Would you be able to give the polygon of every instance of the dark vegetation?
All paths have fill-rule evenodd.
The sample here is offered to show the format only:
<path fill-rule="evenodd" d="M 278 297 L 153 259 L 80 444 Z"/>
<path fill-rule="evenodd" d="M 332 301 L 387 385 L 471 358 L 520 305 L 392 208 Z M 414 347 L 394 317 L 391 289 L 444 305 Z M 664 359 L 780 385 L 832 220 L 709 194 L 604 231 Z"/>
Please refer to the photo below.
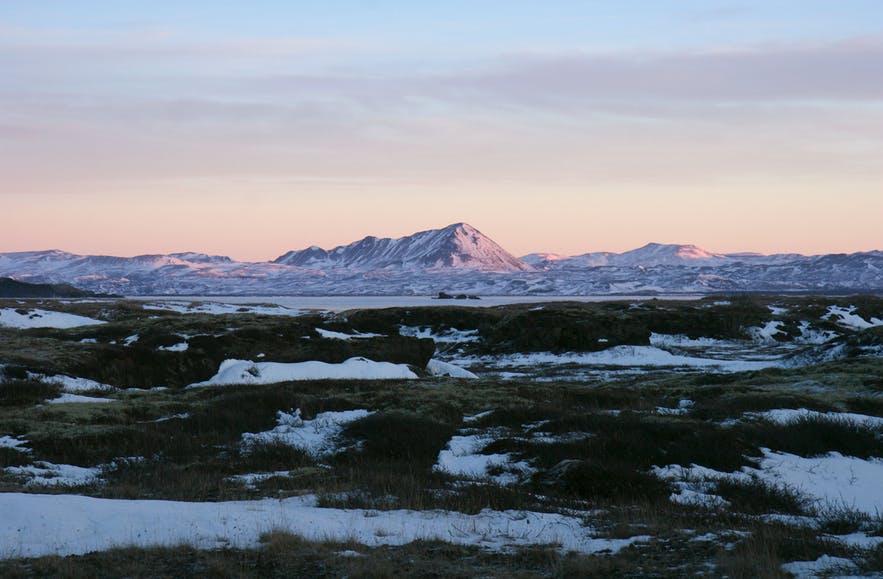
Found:
<path fill-rule="evenodd" d="M 472 353 L 555 350 L 592 350 L 613 345 L 646 343 L 650 332 L 724 338 L 737 338 L 744 327 L 769 321 L 768 300 L 751 296 L 717 307 L 712 301 L 581 304 L 547 304 L 542 311 L 519 305 L 502 308 L 398 308 L 295 317 L 186 315 L 144 310 L 133 302 L 74 304 L 64 307 L 109 323 L 75 330 L 0 330 L 0 435 L 24 437 L 29 453 L 0 447 L 0 468 L 43 461 L 84 466 L 106 465 L 100 483 L 73 490 L 94 496 L 209 501 L 316 494 L 322 506 L 376 509 L 447 509 L 476 513 L 486 508 L 581 512 L 606 536 L 650 535 L 654 539 L 610 557 L 570 557 L 542 547 L 504 555 L 437 543 L 370 549 L 355 545 L 307 543 L 284 533 L 268 534 L 263 549 L 204 552 L 185 547 L 123 549 L 79 557 L 0 562 L 0 575 L 81 577 L 195 575 L 228 576 L 679 576 L 705 573 L 735 577 L 778 576 L 781 563 L 851 553 L 824 533 L 881 532 L 879 520 L 849 512 L 818 513 L 805 496 L 759 481 L 718 480 L 708 491 L 725 499 L 730 506 L 688 507 L 669 500 L 676 487 L 652 474 L 653 466 L 697 464 L 727 473 L 753 466 L 763 447 L 810 457 L 834 451 L 863 458 L 883 456 L 883 431 L 842 421 L 809 417 L 784 426 L 745 417 L 745 413 L 792 407 L 883 416 L 883 361 L 879 358 L 847 359 L 809 367 L 733 374 L 682 375 L 658 372 L 584 383 L 437 379 L 361 382 L 335 380 L 190 389 L 180 387 L 210 377 L 224 358 L 285 362 L 318 359 L 334 362 L 356 355 L 424 367 L 435 346 L 431 341 L 398 336 L 399 325 L 480 331 L 481 342 L 459 345 Z M 242 446 L 242 435 L 274 428 L 278 411 L 298 409 L 307 420 L 322 412 L 361 409 L 375 412 L 343 428 L 339 454 L 318 458 L 277 442 Z M 511 485 L 460 478 L 432 468 L 452 435 L 482 433 L 493 439 L 480 452 L 527 462 L 532 468 Z M 172 386 L 169 390 L 112 391 L 113 404 L 37 405 L 59 394 L 58 387 L 35 381 L 28 373 L 67 373 L 125 387 Z M 810 316 L 818 328 L 831 299 L 788 299 L 787 329 Z M 768 514 L 820 516 L 822 529 L 801 529 L 761 519 Z M 343 332 L 376 332 L 388 337 L 342 341 L 319 337 L 316 327 Z M 72 492 L 31 486 L 0 471 L 0 489 L 30 492 Z M 882 335 L 877 329 L 856 334 L 837 328 L 851 339 L 875 345 Z M 282 471 L 249 487 L 231 476 Z M 880 300 L 851 300 L 870 316 L 880 317 Z M 881 549 L 863 554 L 863 570 L 881 568 Z M 674 409 L 683 398 L 695 402 L 686 414 L 659 413 L 657 407 Z M 694 541 L 693 534 L 716 533 L 732 546 Z M 157 350 L 181 342 L 189 335 L 186 353 Z M 344 549 L 358 550 L 363 557 L 336 557 Z M 464 424 L 463 417 L 492 410 L 481 418 Z M 129 347 L 121 343 L 134 333 L 140 338 Z"/>
<path fill-rule="evenodd" d="M 23 282 L 3 276 L 0 280 L 0 298 L 72 298 L 93 297 L 97 295 L 93 293 L 82 290 L 67 284 L 39 284 Z"/>

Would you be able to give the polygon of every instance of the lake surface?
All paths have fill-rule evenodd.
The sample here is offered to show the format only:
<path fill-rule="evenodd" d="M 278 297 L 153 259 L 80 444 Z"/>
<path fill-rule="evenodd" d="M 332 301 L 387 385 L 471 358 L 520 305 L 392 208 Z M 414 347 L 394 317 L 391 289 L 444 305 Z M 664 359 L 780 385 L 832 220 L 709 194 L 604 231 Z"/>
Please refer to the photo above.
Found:
<path fill-rule="evenodd" d="M 444 306 L 487 307 L 515 304 L 569 301 L 585 302 L 624 301 L 643 301 L 651 299 L 678 300 L 693 300 L 703 296 L 678 294 L 679 295 L 623 296 L 484 296 L 479 299 L 435 299 L 429 296 L 132 296 L 127 299 L 156 302 L 212 302 L 228 304 L 274 304 L 293 309 L 312 309 L 334 311 L 341 311 L 353 309 L 373 309 L 395 307 Z"/>

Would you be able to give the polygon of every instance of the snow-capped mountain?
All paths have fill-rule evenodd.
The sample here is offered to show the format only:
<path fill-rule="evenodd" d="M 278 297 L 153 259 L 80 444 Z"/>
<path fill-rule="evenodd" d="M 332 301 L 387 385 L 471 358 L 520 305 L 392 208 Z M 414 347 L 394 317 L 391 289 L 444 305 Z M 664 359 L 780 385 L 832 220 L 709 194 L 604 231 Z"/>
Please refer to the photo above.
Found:
<path fill-rule="evenodd" d="M 691 244 L 682 245 L 670 244 L 649 243 L 642 247 L 621 253 L 601 252 L 588 253 L 575 256 L 563 256 L 556 254 L 535 253 L 522 257 L 524 261 L 542 269 L 575 269 L 606 266 L 625 267 L 632 267 L 636 266 L 651 267 L 663 265 L 670 266 L 697 266 L 720 265 L 734 260 L 725 255 L 710 252 Z"/>
<path fill-rule="evenodd" d="M 457 269 L 499 273 L 529 271 L 532 267 L 509 253 L 492 240 L 473 227 L 465 223 L 457 223 L 438 230 L 429 230 L 398 238 L 379 238 L 370 236 L 350 244 L 327 250 L 314 246 L 301 250 L 288 252 L 276 259 L 274 263 L 317 269 L 347 269 L 357 271 L 369 271 L 394 269 L 412 271 Z"/>
<path fill-rule="evenodd" d="M 393 295 L 434 294 L 440 291 L 493 295 L 579 295 L 730 292 L 736 291 L 791 292 L 883 292 L 883 251 L 811 256 L 794 255 L 718 254 L 690 245 L 649 244 L 625 253 L 598 252 L 569 256 L 542 253 L 516 258 L 473 227 L 460 223 L 440 229 L 425 231 L 397 239 L 371 237 L 329 250 L 316 247 L 286 253 L 272 262 L 238 262 L 226 257 L 191 252 L 127 257 L 77 255 L 57 250 L 0 254 L 0 275 L 35 283 L 68 283 L 89 291 L 130 295 Z"/>

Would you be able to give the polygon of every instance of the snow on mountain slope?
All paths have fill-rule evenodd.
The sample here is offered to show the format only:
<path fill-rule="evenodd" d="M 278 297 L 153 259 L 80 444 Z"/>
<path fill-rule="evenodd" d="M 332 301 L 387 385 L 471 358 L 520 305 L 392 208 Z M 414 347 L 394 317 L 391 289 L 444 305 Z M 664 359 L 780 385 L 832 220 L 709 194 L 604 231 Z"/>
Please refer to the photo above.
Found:
<path fill-rule="evenodd" d="M 649 243 L 642 247 L 621 253 L 595 252 L 568 257 L 555 254 L 534 253 L 521 259 L 541 269 L 570 269 L 612 266 L 618 267 L 692 266 L 720 265 L 734 260 L 725 255 L 712 253 L 693 245 Z"/>
<path fill-rule="evenodd" d="M 428 230 L 400 238 L 379 238 L 371 236 L 345 246 L 339 246 L 328 251 L 315 246 L 299 251 L 291 251 L 276 259 L 275 263 L 314 268 L 340 268 L 364 271 L 389 269 L 426 270 L 463 269 L 490 272 L 515 272 L 532 270 L 531 266 L 513 256 L 492 240 L 470 225 L 463 223 L 457 223 L 438 230 Z"/>
<path fill-rule="evenodd" d="M 686 245 L 649 243 L 640 248 L 622 253 L 611 257 L 610 264 L 618 266 L 634 266 L 683 265 L 687 266 L 716 265 L 724 263 L 729 260 L 726 256 L 709 252 L 694 245 Z"/>

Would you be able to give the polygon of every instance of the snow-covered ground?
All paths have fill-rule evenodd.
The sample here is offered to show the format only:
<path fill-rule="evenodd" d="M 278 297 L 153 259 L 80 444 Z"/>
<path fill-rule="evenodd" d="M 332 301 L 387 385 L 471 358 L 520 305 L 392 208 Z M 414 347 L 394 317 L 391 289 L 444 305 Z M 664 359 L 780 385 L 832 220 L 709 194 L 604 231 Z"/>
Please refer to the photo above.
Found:
<path fill-rule="evenodd" d="M 433 511 L 340 509 L 317 507 L 315 496 L 249 501 L 195 503 L 170 501 L 102 499 L 82 496 L 0 493 L 0 558 L 79 554 L 122 546 L 167 546 L 187 544 L 200 548 L 258 547 L 261 534 L 273 531 L 287 531 L 309 540 L 355 542 L 370 546 L 406 544 L 418 540 L 439 540 L 462 545 L 477 545 L 489 550 L 503 551 L 526 545 L 557 545 L 561 550 L 584 553 L 615 552 L 629 545 L 650 539 L 646 535 L 617 539 L 598 538 L 595 530 L 576 517 L 549 513 L 486 510 L 474 515 L 438 510 Z"/>
<path fill-rule="evenodd" d="M 244 384 L 266 384 L 290 381 L 333 379 L 367 380 L 376 379 L 416 379 L 417 375 L 405 364 L 396 364 L 388 362 L 377 362 L 359 357 L 355 357 L 338 364 L 315 361 L 292 363 L 256 362 L 232 359 L 222 362 L 217 374 L 208 380 L 189 385 L 193 387 Z"/>
<path fill-rule="evenodd" d="M 28 309 L 20 310 L 9 308 L 1 308 L 0 313 L 0 326 L 23 329 L 38 328 L 50 328 L 65 329 L 104 324 L 105 322 L 91 318 L 67 313 L 37 309 Z"/>

